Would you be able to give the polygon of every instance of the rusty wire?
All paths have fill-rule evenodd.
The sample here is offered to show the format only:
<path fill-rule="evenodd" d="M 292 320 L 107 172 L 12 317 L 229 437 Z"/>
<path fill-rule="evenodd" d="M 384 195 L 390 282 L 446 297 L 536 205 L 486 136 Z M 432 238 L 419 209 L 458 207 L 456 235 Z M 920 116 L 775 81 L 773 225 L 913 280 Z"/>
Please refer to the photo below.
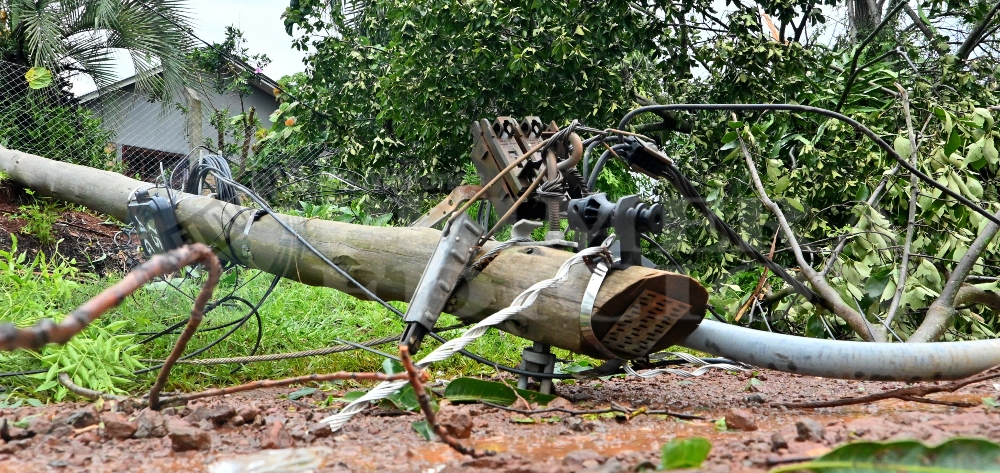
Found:
<path fill-rule="evenodd" d="M 428 425 L 441 441 L 459 453 L 477 458 L 494 455 L 495 452 L 488 450 L 478 450 L 466 446 L 449 434 L 447 430 L 436 422 L 436 415 L 431 404 L 431 399 L 424 388 L 423 381 L 427 375 L 413 364 L 407 345 L 399 345 L 400 358 L 409 380 Z"/>
<path fill-rule="evenodd" d="M 209 277 L 197 299 L 191 315 L 196 311 L 201 314 L 218 280 L 221 270 L 218 260 L 206 245 L 196 243 L 153 257 L 130 272 L 119 282 L 98 294 L 74 310 L 61 323 L 56 324 L 50 319 L 43 319 L 32 327 L 21 329 L 9 322 L 0 324 L 0 351 L 12 351 L 18 349 L 26 349 L 37 350 L 50 343 L 64 344 L 108 310 L 118 306 L 128 296 L 141 287 L 155 278 L 177 271 L 184 267 L 200 261 L 209 267 Z"/>

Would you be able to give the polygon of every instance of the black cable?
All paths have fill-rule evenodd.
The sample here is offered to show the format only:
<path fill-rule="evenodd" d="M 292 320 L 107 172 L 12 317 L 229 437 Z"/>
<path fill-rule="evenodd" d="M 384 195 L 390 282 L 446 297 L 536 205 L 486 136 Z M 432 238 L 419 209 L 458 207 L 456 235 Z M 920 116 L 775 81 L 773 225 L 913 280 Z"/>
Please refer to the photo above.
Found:
<path fill-rule="evenodd" d="M 262 322 L 258 311 L 260 307 L 276 287 L 282 276 L 275 275 L 270 285 L 258 303 L 254 305 L 241 298 L 233 297 L 233 300 L 239 300 L 252 307 L 251 312 L 246 315 L 237 325 L 211 343 L 179 358 L 181 360 L 189 359 L 202 353 L 220 343 L 241 327 L 252 316 L 256 316 L 259 325 Z M 136 375 L 145 373 L 163 368 L 163 363 L 155 366 L 134 371 Z"/>
<path fill-rule="evenodd" d="M 645 240 L 656 247 L 659 251 L 662 254 L 671 262 L 680 274 L 686 274 L 686 272 L 680 264 L 656 241 L 651 237 L 643 233 L 639 233 L 640 238 Z"/>
<path fill-rule="evenodd" d="M 866 126 L 857 121 L 838 112 L 826 109 L 810 106 L 790 104 L 676 104 L 672 105 L 660 105 L 641 107 L 631 111 L 623 117 L 619 125 L 619 129 L 624 129 L 636 115 L 652 112 L 682 110 L 686 111 L 703 110 L 746 111 L 781 111 L 813 113 L 836 119 L 846 123 L 872 140 L 903 167 L 926 183 L 985 217 L 989 221 L 1000 225 L 1000 219 L 981 207 L 935 180 L 912 165 L 895 152 L 894 148 Z"/>
<path fill-rule="evenodd" d="M 589 177 L 587 183 L 587 187 L 588 191 L 593 192 L 595 189 L 597 179 L 610 158 L 614 156 L 614 152 L 627 150 L 630 145 L 624 144 L 617 144 L 604 152 L 595 164 L 594 168 Z"/>

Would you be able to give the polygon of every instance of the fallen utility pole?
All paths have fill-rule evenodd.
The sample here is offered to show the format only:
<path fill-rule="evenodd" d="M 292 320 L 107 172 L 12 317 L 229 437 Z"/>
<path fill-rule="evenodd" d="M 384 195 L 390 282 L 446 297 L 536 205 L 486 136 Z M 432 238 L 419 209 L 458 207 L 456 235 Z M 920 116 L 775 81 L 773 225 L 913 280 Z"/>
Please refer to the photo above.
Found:
<path fill-rule="evenodd" d="M 123 221 L 128 221 L 127 204 L 137 189 L 173 199 L 177 219 L 190 241 L 208 244 L 222 258 L 309 285 L 330 287 L 363 299 L 364 294 L 328 266 L 270 216 L 255 218 L 254 210 L 213 199 L 165 189 L 112 172 L 57 161 L 0 147 L 0 169 L 14 181 L 42 195 L 85 206 Z M 383 300 L 409 301 L 442 232 L 436 229 L 409 227 L 375 227 L 283 215 L 279 217 L 328 258 Z M 539 246 L 518 246 L 502 251 L 473 281 L 458 287 L 445 310 L 467 322 L 476 322 L 508 306 L 515 297 L 540 280 L 551 277 L 573 253 Z M 497 327 L 522 338 L 599 358 L 608 358 L 582 336 L 580 324 L 581 302 L 592 274 L 582 265 L 574 268 L 569 282 L 559 288 L 543 292 L 532 307 Z M 687 276 L 636 266 L 610 272 L 599 289 L 593 312 L 617 319 L 644 293 L 655 293 L 690 305 L 695 313 L 684 316 L 688 323 L 679 325 L 653 347 L 654 351 L 667 348 L 689 334 L 703 317 L 708 292 Z M 488 250 L 497 244 L 489 242 L 483 248 Z"/>

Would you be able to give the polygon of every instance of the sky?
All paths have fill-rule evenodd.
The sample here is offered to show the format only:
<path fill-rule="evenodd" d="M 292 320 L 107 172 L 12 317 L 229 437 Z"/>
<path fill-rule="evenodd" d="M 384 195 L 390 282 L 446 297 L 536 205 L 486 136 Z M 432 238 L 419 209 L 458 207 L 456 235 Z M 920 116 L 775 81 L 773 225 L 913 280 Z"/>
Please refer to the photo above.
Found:
<path fill-rule="evenodd" d="M 266 54 L 272 61 L 270 65 L 264 68 L 264 73 L 277 81 L 282 76 L 305 70 L 302 61 L 304 54 L 292 48 L 292 38 L 286 34 L 281 16 L 288 4 L 289 0 L 189 0 L 187 4 L 188 12 L 195 34 L 209 43 L 222 42 L 225 38 L 225 27 L 232 25 L 242 29 L 250 54 L 261 53 Z M 93 82 L 86 80 L 74 80 L 74 94 L 81 95 L 95 89 Z M 121 79 L 128 77 L 133 72 L 128 60 L 122 62 L 120 70 Z"/>

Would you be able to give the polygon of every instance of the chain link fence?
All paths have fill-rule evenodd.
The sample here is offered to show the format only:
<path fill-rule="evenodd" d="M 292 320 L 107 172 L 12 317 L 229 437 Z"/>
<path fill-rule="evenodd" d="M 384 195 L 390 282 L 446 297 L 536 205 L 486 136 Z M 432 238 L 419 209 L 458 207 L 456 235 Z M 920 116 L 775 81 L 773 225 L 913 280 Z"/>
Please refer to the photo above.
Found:
<path fill-rule="evenodd" d="M 274 204 L 296 207 L 299 201 L 314 201 L 367 189 L 364 185 L 335 175 L 333 153 L 322 144 L 288 146 L 282 143 L 260 140 L 270 123 L 268 116 L 279 106 L 271 88 L 255 85 L 250 95 L 220 94 L 195 84 L 178 94 L 169 102 L 156 100 L 136 89 L 134 77 L 82 95 L 74 97 L 68 81 L 57 78 L 48 86 L 35 89 L 30 87 L 25 75 L 29 67 L 0 60 L 0 145 L 51 159 L 115 171 L 144 181 L 167 183 L 181 189 L 183 182 L 171 182 L 169 176 L 187 175 L 174 172 L 175 168 L 186 168 L 206 155 L 223 156 L 234 177 Z"/>

